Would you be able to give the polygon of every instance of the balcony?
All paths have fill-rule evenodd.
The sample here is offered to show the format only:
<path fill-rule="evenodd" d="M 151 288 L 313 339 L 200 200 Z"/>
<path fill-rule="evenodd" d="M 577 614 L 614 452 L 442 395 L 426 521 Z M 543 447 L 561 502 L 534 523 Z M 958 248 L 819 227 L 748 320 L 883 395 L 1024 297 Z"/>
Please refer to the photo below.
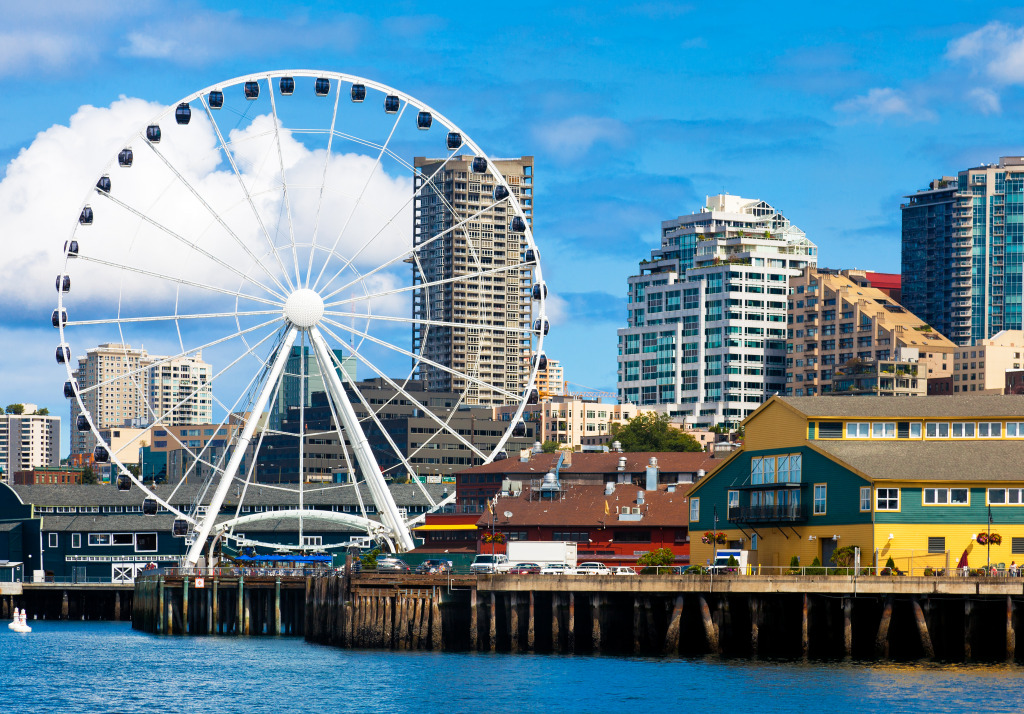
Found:
<path fill-rule="evenodd" d="M 808 515 L 806 505 L 799 504 L 797 505 L 779 505 L 769 506 L 729 507 L 727 519 L 731 523 L 742 523 L 746 524 L 761 523 L 794 523 L 807 521 Z"/>

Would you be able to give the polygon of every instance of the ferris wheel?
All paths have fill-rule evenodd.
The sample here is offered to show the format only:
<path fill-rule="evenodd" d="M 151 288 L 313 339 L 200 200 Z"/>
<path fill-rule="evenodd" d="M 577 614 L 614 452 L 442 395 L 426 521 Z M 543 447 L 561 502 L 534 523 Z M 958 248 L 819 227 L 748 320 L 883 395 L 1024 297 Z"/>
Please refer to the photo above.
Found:
<path fill-rule="evenodd" d="M 277 548 L 301 548 L 303 529 L 322 519 L 363 532 L 401 551 L 414 548 L 409 519 L 393 499 L 387 480 L 416 475 L 418 457 L 453 444 L 472 464 L 504 458 L 507 440 L 525 435 L 524 407 L 537 401 L 536 373 L 545 367 L 546 289 L 532 232 L 532 170 L 522 177 L 503 159 L 493 159 L 448 118 L 406 93 L 367 79 L 325 71 L 287 70 L 242 76 L 198 91 L 172 105 L 125 141 L 86 198 L 64 251 L 52 321 L 61 337 L 55 358 L 67 371 L 64 393 L 77 417 L 71 429 L 92 440 L 94 461 L 109 464 L 117 489 L 142 489 L 144 514 L 173 513 L 173 533 L 187 539 L 186 563 L 196 565 L 212 537 Z M 181 479 L 156 489 L 126 464 L 129 447 L 106 436 L 129 414 L 188 458 Z M 307 510 L 302 499 L 319 490 L 359 487 L 365 483 L 378 518 L 370 518 L 360 496 L 360 513 Z M 265 441 L 289 439 L 298 462 L 295 483 L 261 481 L 259 463 Z M 497 439 L 481 443 L 454 423 L 461 408 L 502 406 L 507 419 Z M 313 444 L 340 444 L 344 481 L 310 479 L 305 469 Z M 398 443 L 383 423 L 397 402 L 415 410 L 431 424 L 414 442 Z M 297 520 L 298 543 L 248 540 L 239 533 L 269 518 Z M 252 514 L 246 503 L 256 488 L 292 491 L 295 509 Z M 388 387 L 386 400 L 363 394 L 356 372 Z M 195 440 L 183 426 L 199 421 L 224 439 Z M 329 414 L 328 425 L 309 419 L 314 388 Z M 71 356 L 96 345 L 107 347 L 95 364 Z M 445 391 L 444 409 L 423 402 L 423 389 Z M 415 477 L 432 510 L 443 506 Z M 289 406 L 287 427 L 273 417 Z"/>

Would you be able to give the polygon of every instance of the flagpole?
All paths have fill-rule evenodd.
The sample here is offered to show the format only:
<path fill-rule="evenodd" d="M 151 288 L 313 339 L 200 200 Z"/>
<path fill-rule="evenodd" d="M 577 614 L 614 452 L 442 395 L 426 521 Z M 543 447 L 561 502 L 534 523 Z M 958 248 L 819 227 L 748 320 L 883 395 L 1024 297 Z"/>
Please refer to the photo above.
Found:
<path fill-rule="evenodd" d="M 991 569 L 991 559 L 990 555 L 991 547 L 992 519 L 992 513 L 991 504 L 988 507 L 988 537 L 986 538 L 987 552 L 987 570 Z"/>

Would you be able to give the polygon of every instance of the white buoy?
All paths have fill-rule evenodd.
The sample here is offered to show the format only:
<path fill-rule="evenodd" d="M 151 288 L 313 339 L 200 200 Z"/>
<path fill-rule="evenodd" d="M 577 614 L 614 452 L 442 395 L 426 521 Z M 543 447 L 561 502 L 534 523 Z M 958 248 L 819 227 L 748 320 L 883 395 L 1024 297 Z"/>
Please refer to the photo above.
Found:
<path fill-rule="evenodd" d="M 26 633 L 30 633 L 33 629 L 27 625 L 27 617 L 24 609 L 21 610 L 19 615 L 16 608 L 15 614 L 15 618 L 9 626 L 9 628 L 17 632 Z"/>

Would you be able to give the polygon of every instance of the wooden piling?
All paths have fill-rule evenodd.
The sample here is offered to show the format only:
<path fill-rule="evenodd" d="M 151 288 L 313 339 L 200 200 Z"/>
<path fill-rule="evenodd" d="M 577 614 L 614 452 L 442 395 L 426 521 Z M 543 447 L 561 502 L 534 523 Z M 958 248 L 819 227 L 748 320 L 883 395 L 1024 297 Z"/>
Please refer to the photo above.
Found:
<path fill-rule="evenodd" d="M 182 583 L 182 625 L 184 634 L 190 634 L 191 632 L 189 620 L 189 580 L 188 576 L 184 576 Z"/>
<path fill-rule="evenodd" d="M 393 616 L 393 597 L 389 596 L 384 599 L 384 630 L 383 634 L 384 640 L 384 646 L 390 649 L 394 649 L 393 628 L 392 620 Z"/>
<path fill-rule="evenodd" d="M 509 594 L 509 633 L 510 651 L 515 654 L 519 649 L 519 627 L 518 604 L 517 593 L 513 592 Z"/>
<path fill-rule="evenodd" d="M 121 605 L 120 592 L 115 592 L 114 613 L 114 621 L 121 621 Z"/>
<path fill-rule="evenodd" d="M 591 595 L 592 625 L 592 649 L 595 654 L 600 653 L 602 644 L 602 630 L 601 626 L 602 596 L 597 593 Z"/>
<path fill-rule="evenodd" d="M 556 653 L 560 652 L 560 625 L 559 621 L 560 601 L 561 599 L 559 593 L 552 593 L 551 598 L 551 648 L 552 652 Z"/>
<path fill-rule="evenodd" d="M 443 643 L 442 636 L 442 618 L 439 603 L 439 595 L 435 594 L 431 599 L 431 649 L 436 652 L 441 652 Z"/>
<path fill-rule="evenodd" d="M 760 627 L 761 605 L 760 599 L 755 596 L 750 598 L 750 611 L 751 627 L 750 640 L 752 657 L 756 659 L 759 653 L 759 633 Z"/>
<path fill-rule="evenodd" d="M 496 651 L 496 596 L 493 590 L 490 593 L 490 609 L 489 632 L 489 649 L 492 653 Z"/>
<path fill-rule="evenodd" d="M 567 623 L 566 644 L 566 651 L 571 654 L 575 652 L 575 593 L 570 593 L 569 598 Z"/>
<path fill-rule="evenodd" d="M 633 630 L 632 628 L 633 637 L 632 650 L 634 654 L 639 653 L 640 649 L 641 606 L 640 596 L 634 596 L 633 609 Z"/>
<path fill-rule="evenodd" d="M 419 625 L 420 629 L 419 635 L 420 641 L 419 649 L 424 649 L 428 648 L 430 634 L 429 630 L 430 618 L 430 602 L 429 598 L 421 597 L 422 605 L 421 616 Z"/>
<path fill-rule="evenodd" d="M 970 599 L 965 599 L 965 612 L 964 616 L 965 624 L 964 647 L 964 661 L 969 663 L 973 658 L 972 648 L 973 632 L 973 606 Z"/>
<path fill-rule="evenodd" d="M 421 626 L 423 614 L 423 599 L 417 596 L 414 600 L 414 612 L 412 625 L 413 633 L 410 649 L 419 649 L 421 642 Z"/>
<path fill-rule="evenodd" d="M 706 640 L 709 650 L 713 654 L 720 654 L 718 634 L 714 626 L 708 604 L 704 596 L 701 593 L 698 597 L 705 633 Z"/>
<path fill-rule="evenodd" d="M 656 632 L 652 600 L 650 596 L 645 596 L 644 601 L 644 614 L 645 618 L 644 635 L 642 643 L 646 642 L 646 647 L 652 649 L 657 645 Z"/>
<path fill-rule="evenodd" d="M 240 574 L 237 583 L 237 609 L 235 615 L 235 632 L 240 635 L 245 634 L 245 630 L 243 620 L 243 614 L 246 610 L 244 598 L 244 577 Z"/>
<path fill-rule="evenodd" d="M 876 655 L 880 658 L 888 658 L 888 634 L 892 612 L 892 597 L 888 596 L 885 600 L 878 630 L 876 635 L 875 644 Z"/>
<path fill-rule="evenodd" d="M 62 595 L 61 616 L 61 620 L 69 620 L 69 597 L 67 591 L 65 590 Z M 161 580 L 161 585 L 163 584 L 163 580 Z"/>
<path fill-rule="evenodd" d="M 928 628 L 919 599 L 915 597 L 912 602 L 916 622 L 919 633 L 923 653 L 925 658 L 930 659 L 934 659 L 934 650 Z"/>
<path fill-rule="evenodd" d="M 681 619 L 684 605 L 684 599 L 682 595 L 677 595 L 667 630 L 663 650 L 663 654 L 679 653 Z"/>
<path fill-rule="evenodd" d="M 219 582 L 217 578 L 214 578 L 212 592 L 212 610 L 213 632 L 217 633 L 221 632 L 219 602 Z"/>
<path fill-rule="evenodd" d="M 529 593 L 528 613 L 527 634 L 527 649 L 532 652 L 535 648 L 535 594 L 532 589 Z"/>
<path fill-rule="evenodd" d="M 278 576 L 275 580 L 274 611 L 274 626 L 273 635 L 281 636 L 281 580 Z"/>
<path fill-rule="evenodd" d="M 852 657 L 852 598 L 847 597 L 843 599 L 843 613 L 844 617 L 843 632 L 844 657 L 848 659 Z"/>
<path fill-rule="evenodd" d="M 470 589 L 470 625 L 469 638 L 471 651 L 478 651 L 478 646 L 479 631 L 478 622 L 478 608 L 477 603 L 478 593 L 476 587 Z"/>
<path fill-rule="evenodd" d="M 165 600 L 165 579 L 160 576 L 158 583 L 158 611 L 157 634 L 162 634 L 167 631 L 164 626 Z M 66 602 L 66 592 L 65 594 L 65 604 Z"/>
<path fill-rule="evenodd" d="M 246 589 L 243 598 L 243 624 L 242 633 L 248 637 L 251 633 L 251 618 L 252 614 L 251 603 L 252 598 L 251 593 L 251 589 Z"/>
<path fill-rule="evenodd" d="M 809 652 L 809 597 L 807 593 L 802 593 L 802 610 L 801 633 L 800 647 L 801 655 L 805 660 L 808 656 Z"/>
<path fill-rule="evenodd" d="M 1011 663 L 1015 661 L 1015 632 L 1013 620 L 1014 606 L 1011 596 L 1006 596 L 1006 661 Z"/>

